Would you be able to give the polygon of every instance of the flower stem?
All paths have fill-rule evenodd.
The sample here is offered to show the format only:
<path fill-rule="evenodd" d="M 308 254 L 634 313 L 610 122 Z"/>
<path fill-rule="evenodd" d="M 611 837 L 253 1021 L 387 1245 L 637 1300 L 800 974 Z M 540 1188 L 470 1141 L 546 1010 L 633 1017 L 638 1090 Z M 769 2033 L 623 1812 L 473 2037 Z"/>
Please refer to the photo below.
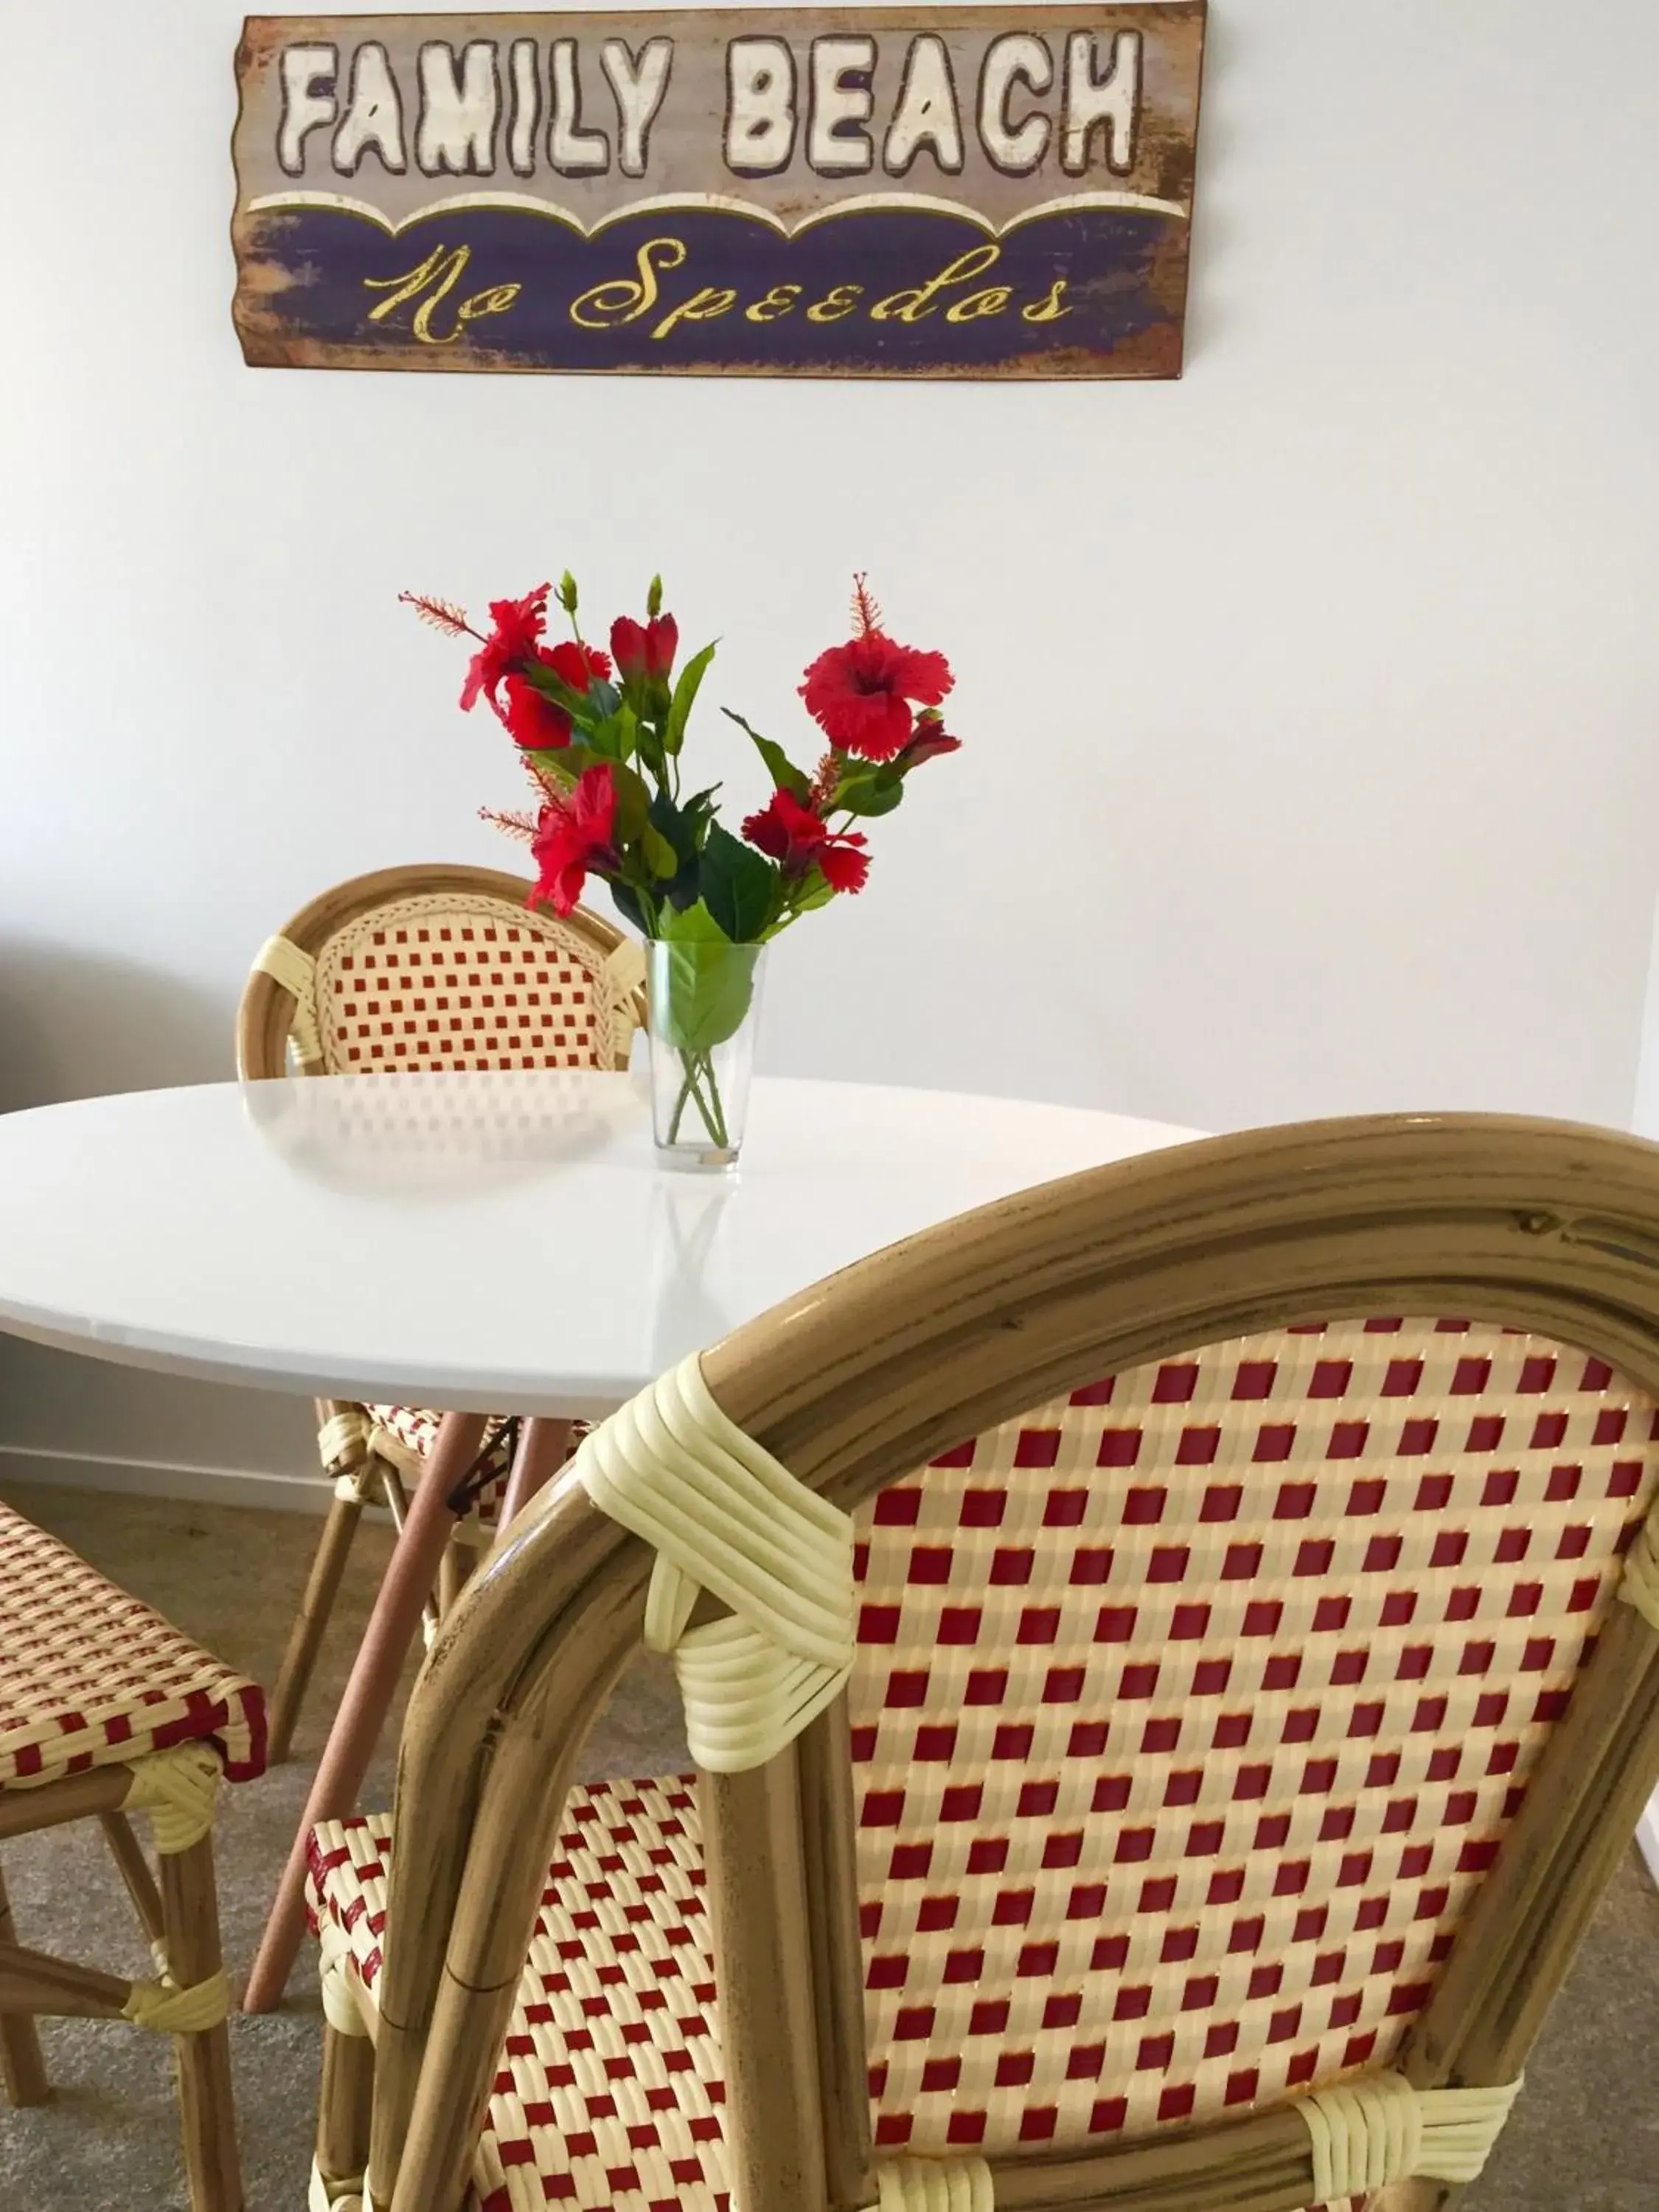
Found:
<path fill-rule="evenodd" d="M 706 1055 L 704 1064 L 708 1109 L 705 1114 L 705 1119 L 716 1146 L 723 1151 L 729 1147 L 728 1133 L 714 1074 L 712 1054 Z"/>
<path fill-rule="evenodd" d="M 691 1093 L 693 1080 L 690 1055 L 681 1053 L 681 1065 L 685 1073 L 685 1079 L 682 1085 L 671 1119 L 666 1142 L 671 1147 L 677 1143 L 684 1111 Z"/>
<path fill-rule="evenodd" d="M 667 1140 L 671 1146 L 678 1142 L 687 1103 L 695 1097 L 707 1139 L 721 1150 L 727 1149 L 729 1140 L 710 1054 L 681 1051 L 680 1058 L 684 1077 L 671 1121 Z"/>

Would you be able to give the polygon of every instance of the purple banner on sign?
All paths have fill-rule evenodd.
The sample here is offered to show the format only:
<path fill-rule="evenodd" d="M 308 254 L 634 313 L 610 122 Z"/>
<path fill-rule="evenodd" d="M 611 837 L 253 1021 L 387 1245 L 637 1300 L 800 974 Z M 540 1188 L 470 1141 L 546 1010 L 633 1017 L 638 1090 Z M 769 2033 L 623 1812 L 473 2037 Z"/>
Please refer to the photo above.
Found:
<path fill-rule="evenodd" d="M 495 208 L 453 210 L 417 221 L 395 238 L 350 212 L 313 207 L 262 217 L 255 252 L 305 279 L 283 293 L 283 324 L 295 359 L 426 360 L 431 367 L 568 371 L 711 369 L 838 374 L 1010 372 L 1040 358 L 1047 374 L 1063 373 L 1063 356 L 1132 356 L 1150 373 L 1178 359 L 1179 331 L 1158 299 L 1158 260 L 1169 240 L 1168 218 L 1133 210 L 1080 210 L 1040 216 L 995 240 L 963 217 L 923 210 L 852 211 L 790 239 L 744 214 L 706 210 L 625 216 L 592 239 L 539 213 Z"/>

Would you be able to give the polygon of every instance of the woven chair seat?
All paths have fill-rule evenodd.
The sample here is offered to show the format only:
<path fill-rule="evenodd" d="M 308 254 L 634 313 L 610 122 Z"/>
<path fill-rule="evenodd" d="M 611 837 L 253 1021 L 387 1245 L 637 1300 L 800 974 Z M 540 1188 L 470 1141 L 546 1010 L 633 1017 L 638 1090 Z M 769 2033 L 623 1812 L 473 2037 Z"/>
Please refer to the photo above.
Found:
<path fill-rule="evenodd" d="M 480 2142 L 471 2201 L 477 2212 L 531 2212 L 552 2203 L 590 2212 L 726 2212 L 720 2052 L 714 2010 L 712 1939 L 704 1903 L 701 1830 L 689 1781 L 588 1784 L 571 1792 Z M 380 1975 L 392 1832 L 389 1814 L 321 1824 L 310 1838 L 307 1901 L 314 1927 L 325 1915 L 346 1936 L 353 1987 L 373 2005 Z"/>
<path fill-rule="evenodd" d="M 228 1779 L 249 1780 L 265 1770 L 264 1694 L 256 1684 L 233 1673 L 159 1615 L 112 1584 L 69 1548 L 9 1509 L 0 1505 L 0 1787 L 40 1784 L 97 1767 L 129 1764 L 190 1741 L 206 1741 L 216 1747 Z"/>
<path fill-rule="evenodd" d="M 436 1442 L 443 1415 L 434 1410 L 375 1403 L 366 1409 L 377 1427 L 373 1443 L 407 1479 L 416 1480 Z M 503 1429 L 503 1417 L 491 1416 L 486 1479 L 473 1508 L 481 1522 L 492 1526 L 498 1521 L 512 1468 L 512 1433 Z M 587 1422 L 572 1424 L 569 1447 L 572 1450 L 589 1429 Z"/>
<path fill-rule="evenodd" d="M 439 1411 L 402 1406 L 374 1403 L 366 1408 L 376 1426 L 374 1446 L 409 1479 L 417 1478 L 437 1439 L 443 1416 Z M 503 1430 L 501 1417 L 491 1417 L 487 1476 L 474 1508 L 481 1520 L 491 1525 L 498 1519 L 511 1468 L 510 1434 Z"/>
<path fill-rule="evenodd" d="M 729 2212 L 712 1935 L 705 1905 L 701 1827 L 690 1777 L 588 1784 L 572 1790 L 487 2113 L 466 2212 L 538 2212 L 549 2203 L 586 2212 Z M 309 1838 L 307 1900 L 313 1933 L 325 1916 L 344 1937 L 346 1969 L 361 2002 L 376 2003 L 392 1850 L 392 1816 L 374 1814 L 319 1824 Z M 1310 2212 L 1364 2212 L 1360 2197 L 1307 2209 Z"/>

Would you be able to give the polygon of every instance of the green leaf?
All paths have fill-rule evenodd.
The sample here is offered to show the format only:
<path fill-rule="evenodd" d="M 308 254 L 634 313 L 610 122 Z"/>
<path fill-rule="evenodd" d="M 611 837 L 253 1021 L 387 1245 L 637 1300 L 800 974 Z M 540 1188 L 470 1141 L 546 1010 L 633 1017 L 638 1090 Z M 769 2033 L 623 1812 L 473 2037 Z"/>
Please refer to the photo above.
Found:
<path fill-rule="evenodd" d="M 643 934 L 648 937 L 653 933 L 652 920 L 635 888 L 612 878 L 610 887 L 613 903 L 623 916 Z"/>
<path fill-rule="evenodd" d="M 679 805 L 661 791 L 653 798 L 650 821 L 673 848 L 680 862 L 677 872 L 666 884 L 664 895 L 676 909 L 685 909 L 697 902 L 700 890 L 700 854 L 714 814 L 714 805 L 718 786 L 699 793 Z"/>
<path fill-rule="evenodd" d="M 682 862 L 672 844 L 647 819 L 641 834 L 641 851 L 653 876 L 659 879 L 672 879 L 679 872 Z"/>
<path fill-rule="evenodd" d="M 804 800 L 810 793 L 812 784 L 807 774 L 792 763 L 781 747 L 754 729 L 742 715 L 723 707 L 721 712 L 748 735 L 758 750 L 776 787 L 787 789 L 797 798 Z"/>
<path fill-rule="evenodd" d="M 549 665 L 537 660 L 526 663 L 521 672 L 532 687 L 563 708 L 574 717 L 586 721 L 590 713 L 586 696 L 571 686 Z"/>
<path fill-rule="evenodd" d="M 701 856 L 701 882 L 703 904 L 733 943 L 752 943 L 761 937 L 773 912 L 781 878 L 775 864 L 716 823 L 710 830 Z"/>
<path fill-rule="evenodd" d="M 639 725 L 631 708 L 620 702 L 616 712 L 603 720 L 583 726 L 588 746 L 599 757 L 616 762 L 627 761 L 635 750 Z"/>
<path fill-rule="evenodd" d="M 684 668 L 675 685 L 662 732 L 665 751 L 674 756 L 680 750 L 690 714 L 703 678 L 715 653 L 716 647 L 713 642 L 692 657 Z"/>
<path fill-rule="evenodd" d="M 836 895 L 819 867 L 814 866 L 809 872 L 794 894 L 793 901 L 793 911 L 798 914 L 814 910 L 830 903 Z"/>
<path fill-rule="evenodd" d="M 682 944 L 726 945 L 731 941 L 703 902 L 700 900 L 682 911 L 664 918 L 659 935 L 668 941 Z"/>
<path fill-rule="evenodd" d="M 890 765 L 866 767 L 850 775 L 844 775 L 837 786 L 834 805 L 866 817 L 886 815 L 898 806 L 903 797 L 902 774 Z"/>
<path fill-rule="evenodd" d="M 663 780 L 665 770 L 665 758 L 659 734 L 647 716 L 638 720 L 634 742 L 635 755 L 643 767 L 656 779 Z"/>
<path fill-rule="evenodd" d="M 750 1010 L 758 945 L 731 944 L 705 904 L 700 901 L 682 913 L 664 915 L 659 933 L 670 949 L 653 971 L 653 988 L 659 995 L 653 1008 L 653 1024 L 671 1046 L 684 1054 L 706 1054 L 736 1033 Z"/>
<path fill-rule="evenodd" d="M 567 792 L 581 772 L 581 766 L 571 760 L 570 754 L 582 750 L 579 748 L 559 749 L 526 749 L 524 757 L 533 773 L 548 791 Z M 587 764 L 585 754 L 582 764 Z"/>
<path fill-rule="evenodd" d="M 614 837 L 618 847 L 629 847 L 639 842 L 647 825 L 651 793 L 643 780 L 634 769 L 618 762 L 612 765 L 611 773 L 617 796 Z"/>
<path fill-rule="evenodd" d="M 678 807 L 665 792 L 659 791 L 653 795 L 648 815 L 653 827 L 668 843 L 681 862 L 696 860 L 703 828 L 689 807 Z"/>
<path fill-rule="evenodd" d="M 590 680 L 586 694 L 588 712 L 595 721 L 604 722 L 617 715 L 623 703 L 622 695 L 616 686 L 605 680 L 596 677 Z"/>

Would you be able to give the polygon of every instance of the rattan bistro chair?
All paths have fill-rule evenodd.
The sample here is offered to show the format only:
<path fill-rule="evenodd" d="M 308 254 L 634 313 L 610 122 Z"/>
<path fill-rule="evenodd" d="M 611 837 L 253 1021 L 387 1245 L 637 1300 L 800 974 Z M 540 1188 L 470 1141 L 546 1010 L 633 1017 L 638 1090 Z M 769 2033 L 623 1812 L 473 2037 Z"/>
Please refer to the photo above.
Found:
<path fill-rule="evenodd" d="M 291 1075 L 627 1067 L 634 1033 L 643 1019 L 643 960 L 637 945 L 584 908 L 564 919 L 526 907 L 531 884 L 511 875 L 475 867 L 424 866 L 387 870 L 347 881 L 310 902 L 260 950 L 241 1002 L 237 1030 L 238 1070 L 244 1080 Z M 270 1759 L 284 1760 L 364 1506 L 385 1504 L 400 1526 L 407 1493 L 435 1442 L 441 1416 L 419 1407 L 319 1401 L 319 1451 L 336 1492 L 270 1704 Z M 466 1544 L 488 1540 L 501 1514 L 511 1470 L 512 1426 L 497 1419 L 488 1433 L 488 1459 L 476 1472 L 476 1499 L 446 1565 L 444 1597 L 451 1595 L 465 1573 Z"/>
<path fill-rule="evenodd" d="M 215 1796 L 219 1779 L 249 1780 L 264 1771 L 264 1695 L 16 1512 L 0 1505 L 0 1838 L 15 1838 L 96 1816 L 151 1948 L 156 1978 L 137 1982 L 21 1948 L 0 1884 L 0 2075 L 11 2106 L 39 2105 L 50 2095 L 34 2017 L 73 2016 L 130 2022 L 175 2037 L 186 2172 L 194 2212 L 239 2212 L 242 2203 L 226 2024 L 230 1994 L 221 1957 L 212 1842 Z M 149 1812 L 158 1868 L 153 1875 L 126 1814 L 136 1808 Z"/>
<path fill-rule="evenodd" d="M 1585 1923 L 1659 1771 L 1659 1150 L 1592 1130 L 1474 1117 L 1318 1124 L 1187 1146 L 1076 1177 L 970 1216 L 860 1264 L 689 1362 L 604 1425 L 488 1556 L 438 1637 L 404 1735 L 396 1816 L 329 1822 L 313 1834 L 309 1895 L 324 1946 L 328 2037 L 313 2203 L 404 2212 L 1269 2212 L 1449 2204 L 1481 2166 Z M 696 1778 L 573 1786 L 593 1716 L 641 1639 L 676 1652 Z"/>

